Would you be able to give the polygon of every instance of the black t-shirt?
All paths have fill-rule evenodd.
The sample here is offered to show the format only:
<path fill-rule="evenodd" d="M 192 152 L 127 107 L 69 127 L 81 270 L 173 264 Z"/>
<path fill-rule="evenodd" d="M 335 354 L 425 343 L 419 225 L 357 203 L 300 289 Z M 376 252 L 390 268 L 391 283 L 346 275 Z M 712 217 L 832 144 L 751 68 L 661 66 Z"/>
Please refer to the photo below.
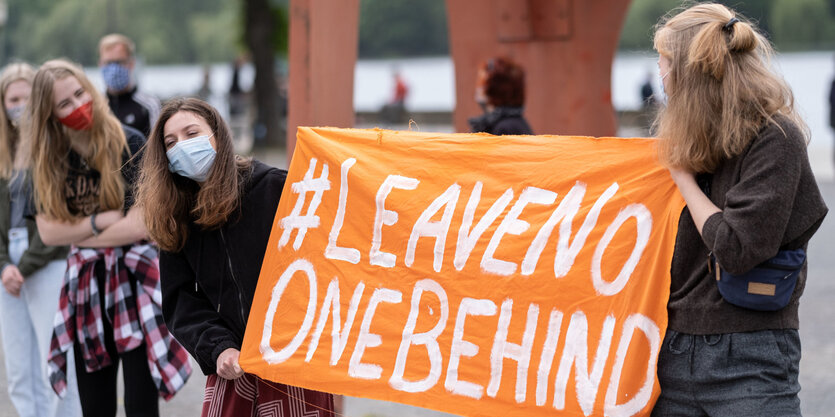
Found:
<path fill-rule="evenodd" d="M 68 209 L 73 216 L 87 216 L 100 211 L 99 202 L 100 181 L 101 177 L 99 172 L 88 165 L 84 159 L 70 148 L 69 156 L 69 168 L 65 182 L 65 192 Z M 134 203 L 133 187 L 138 179 L 141 159 L 141 151 L 146 139 L 142 133 L 131 127 L 123 125 L 130 153 L 124 151 L 122 158 L 121 173 L 125 181 L 125 199 L 124 210 L 127 211 Z"/>

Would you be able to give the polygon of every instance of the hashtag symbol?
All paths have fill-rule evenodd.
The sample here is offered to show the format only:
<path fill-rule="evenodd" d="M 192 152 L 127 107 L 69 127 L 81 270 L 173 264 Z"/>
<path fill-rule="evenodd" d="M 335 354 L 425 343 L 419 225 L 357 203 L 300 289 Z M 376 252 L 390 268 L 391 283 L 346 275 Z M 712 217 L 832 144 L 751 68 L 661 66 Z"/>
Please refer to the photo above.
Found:
<path fill-rule="evenodd" d="M 280 225 L 284 230 L 279 241 L 279 248 L 283 247 L 289 242 L 292 231 L 298 229 L 293 245 L 294 250 L 298 250 L 302 243 L 306 233 L 309 228 L 317 228 L 320 223 L 320 219 L 315 214 L 321 201 L 324 191 L 330 190 L 330 182 L 328 179 L 328 165 L 323 162 L 323 165 L 320 178 L 313 178 L 314 173 L 317 163 L 317 158 L 311 158 L 309 168 L 301 182 L 292 183 L 292 191 L 299 195 L 291 214 L 280 221 Z M 313 192 L 313 197 L 310 202 L 305 215 L 301 217 L 301 213 L 306 201 L 306 197 L 309 192 Z"/>

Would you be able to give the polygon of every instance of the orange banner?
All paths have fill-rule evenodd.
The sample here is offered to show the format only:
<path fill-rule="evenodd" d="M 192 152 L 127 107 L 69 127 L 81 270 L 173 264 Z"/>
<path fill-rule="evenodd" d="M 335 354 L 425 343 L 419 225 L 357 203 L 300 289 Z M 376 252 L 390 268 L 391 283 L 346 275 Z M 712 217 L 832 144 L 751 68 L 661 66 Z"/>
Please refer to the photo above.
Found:
<path fill-rule="evenodd" d="M 278 207 L 249 320 L 240 360 L 243 370 L 272 381 L 339 394 L 388 400 L 464 415 L 518 416 L 555 415 L 648 415 L 660 391 L 655 375 L 657 357 L 667 324 L 666 305 L 669 294 L 669 273 L 679 216 L 684 205 L 666 169 L 657 163 L 653 139 L 448 134 L 324 128 L 300 128 L 287 182 Z"/>

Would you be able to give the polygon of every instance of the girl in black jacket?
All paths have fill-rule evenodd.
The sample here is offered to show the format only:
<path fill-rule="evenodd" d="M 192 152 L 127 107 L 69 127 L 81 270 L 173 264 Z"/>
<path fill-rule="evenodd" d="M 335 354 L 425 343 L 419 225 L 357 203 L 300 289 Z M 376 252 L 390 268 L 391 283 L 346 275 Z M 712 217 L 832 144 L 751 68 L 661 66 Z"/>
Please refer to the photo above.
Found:
<path fill-rule="evenodd" d="M 139 188 L 139 195 L 150 236 L 161 247 L 160 261 L 164 318 L 170 330 L 192 355 L 208 378 L 203 414 L 216 413 L 219 406 L 222 415 L 244 416 L 267 407 L 275 407 L 275 415 L 293 416 L 302 411 L 320 415 L 332 415 L 333 400 L 331 395 L 264 381 L 254 375 L 244 373 L 238 362 L 246 324 L 274 216 L 287 172 L 234 155 L 232 140 L 227 126 L 214 108 L 197 98 L 174 99 L 165 105 L 148 141 Z"/>

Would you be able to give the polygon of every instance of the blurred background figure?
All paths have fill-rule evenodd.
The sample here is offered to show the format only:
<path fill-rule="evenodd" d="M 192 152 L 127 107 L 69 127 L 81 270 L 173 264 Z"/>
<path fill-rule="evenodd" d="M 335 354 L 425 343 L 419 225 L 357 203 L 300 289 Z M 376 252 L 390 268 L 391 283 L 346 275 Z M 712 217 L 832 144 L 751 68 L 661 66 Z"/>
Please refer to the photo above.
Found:
<path fill-rule="evenodd" d="M 135 68 L 135 46 L 132 40 L 123 35 L 114 33 L 104 36 L 99 43 L 99 65 L 106 88 L 106 92 L 109 106 L 114 115 L 123 123 L 140 131 L 147 137 L 153 125 L 158 117 L 161 106 L 159 100 L 155 97 L 138 91 L 133 72 Z"/>
<path fill-rule="evenodd" d="M 247 102 L 246 93 L 242 88 L 240 84 L 240 72 L 246 60 L 244 56 L 238 56 L 233 62 L 233 69 L 228 98 L 229 104 L 229 113 L 231 118 L 239 117 L 246 113 Z"/>
<path fill-rule="evenodd" d="M 393 89 L 392 96 L 389 102 L 385 104 L 381 110 L 381 120 L 385 123 L 389 124 L 402 123 L 406 122 L 406 114 L 405 101 L 409 93 L 409 87 L 403 78 L 399 70 L 395 68 L 392 73 L 393 81 Z"/>
<path fill-rule="evenodd" d="M 256 134 L 253 131 L 253 116 L 248 92 L 241 86 L 241 74 L 246 63 L 247 59 L 245 55 L 238 55 L 232 63 L 232 72 L 230 84 L 227 97 L 229 117 L 227 121 L 233 133 L 233 137 L 235 141 L 235 148 L 237 152 L 248 153 L 251 149 L 254 143 Z"/>
<path fill-rule="evenodd" d="M 642 107 L 642 109 L 650 109 L 656 102 L 654 90 L 652 85 L 653 77 L 652 71 L 647 71 L 644 81 L 640 88 L 640 92 Z"/>
<path fill-rule="evenodd" d="M 482 115 L 468 119 L 472 132 L 484 132 L 496 135 L 530 135 L 534 133 L 523 115 L 525 95 L 524 69 L 509 58 L 504 57 L 490 58 L 478 70 L 476 93 L 476 100 L 484 111 Z"/>
<path fill-rule="evenodd" d="M 833 78 L 830 89 L 829 96 L 829 122 L 830 126 L 833 130 L 833 133 L 835 133 L 835 78 Z M 833 166 L 835 166 L 835 141 L 833 141 Z"/>
<path fill-rule="evenodd" d="M 203 65 L 202 80 L 200 88 L 195 92 L 195 96 L 200 99 L 204 101 L 210 101 L 211 93 L 211 67 L 208 65 Z"/>
<path fill-rule="evenodd" d="M 31 187 L 27 186 L 26 175 L 19 169 L 22 164 L 14 159 L 24 160 L 27 136 L 20 134 L 20 126 L 30 94 L 35 71 L 27 63 L 11 63 L 0 74 L 0 102 L 4 108 L 0 112 L 0 266 L 2 281 L 0 292 L 0 329 L 10 400 L 20 417 L 51 416 L 81 416 L 81 411 L 72 363 L 68 366 L 67 395 L 62 401 L 52 390 L 47 375 L 47 355 L 49 351 L 54 313 L 57 307 L 66 263 L 67 248 L 63 246 L 45 246 L 41 240 L 34 219 L 24 216 L 25 208 L 31 200 Z"/>

